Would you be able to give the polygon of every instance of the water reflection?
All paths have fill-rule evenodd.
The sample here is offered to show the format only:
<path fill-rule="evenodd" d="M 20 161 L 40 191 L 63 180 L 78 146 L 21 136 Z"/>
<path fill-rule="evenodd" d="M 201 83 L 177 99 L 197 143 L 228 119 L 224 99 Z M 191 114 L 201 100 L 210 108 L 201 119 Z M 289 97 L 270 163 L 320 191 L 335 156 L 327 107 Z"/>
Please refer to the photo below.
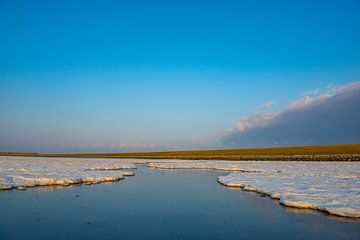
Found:
<path fill-rule="evenodd" d="M 104 183 L 96 185 L 54 186 L 35 188 L 24 192 L 16 191 L 0 193 L 2 206 L 0 222 L 0 239 L 137 239 L 280 239 L 360 239 L 360 223 L 331 217 L 312 211 L 283 207 L 276 201 L 252 192 L 245 192 L 238 188 L 227 188 L 216 183 L 219 173 L 210 171 L 194 171 L 181 170 L 171 171 L 151 170 L 144 168 L 138 168 L 136 177 L 113 183 Z"/>

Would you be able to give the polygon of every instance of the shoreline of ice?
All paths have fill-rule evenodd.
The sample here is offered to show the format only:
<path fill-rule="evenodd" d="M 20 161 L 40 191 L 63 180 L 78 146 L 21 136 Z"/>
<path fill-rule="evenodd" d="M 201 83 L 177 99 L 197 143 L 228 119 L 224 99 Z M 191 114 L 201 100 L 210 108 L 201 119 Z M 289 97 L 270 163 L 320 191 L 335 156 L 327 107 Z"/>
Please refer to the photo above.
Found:
<path fill-rule="evenodd" d="M 30 157 L 0 157 L 0 190 L 16 189 L 23 190 L 29 187 L 57 185 L 90 184 L 119 181 L 129 176 L 134 176 L 133 172 L 125 171 L 131 169 L 136 169 L 136 164 L 146 165 L 150 169 L 162 169 L 166 170 L 183 169 L 206 170 L 228 172 L 227 176 L 221 176 L 216 180 L 221 184 L 228 187 L 235 187 L 265 195 L 278 200 L 280 204 L 288 207 L 313 209 L 344 217 L 360 218 L 360 162 L 299 162 L 267 161 L 231 161 L 199 160 L 163 160 L 133 159 L 58 158 Z"/>
<path fill-rule="evenodd" d="M 256 161 L 252 162 L 246 161 L 231 162 L 217 161 L 188 161 L 174 160 L 174 162 L 152 162 L 148 164 L 149 168 L 164 169 L 184 169 L 230 171 L 228 175 L 218 177 L 217 181 L 224 186 L 240 188 L 245 191 L 250 191 L 265 195 L 278 200 L 280 204 L 289 207 L 318 210 L 334 215 L 345 217 L 360 218 L 360 163 L 354 162 L 290 162 Z"/>
<path fill-rule="evenodd" d="M 49 186 L 56 185 L 67 186 L 77 184 L 88 184 L 86 185 L 108 182 L 114 182 L 122 180 L 126 177 L 134 176 L 134 172 L 120 171 L 121 170 L 137 169 L 134 163 L 115 160 L 113 159 L 88 159 L 68 158 L 64 159 L 58 158 L 35 158 L 13 157 L 0 157 L 0 190 L 12 190 L 10 189 L 24 190 L 27 188 L 39 186 Z"/>

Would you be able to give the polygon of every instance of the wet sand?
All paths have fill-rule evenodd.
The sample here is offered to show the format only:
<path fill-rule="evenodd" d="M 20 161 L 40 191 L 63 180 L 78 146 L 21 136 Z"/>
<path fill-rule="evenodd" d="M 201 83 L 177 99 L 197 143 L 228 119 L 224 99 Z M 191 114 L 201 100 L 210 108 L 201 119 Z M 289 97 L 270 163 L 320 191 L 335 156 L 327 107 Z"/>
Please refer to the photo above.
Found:
<path fill-rule="evenodd" d="M 44 187 L 32 188 L 25 191 L 0 191 L 1 212 L 0 223 L 0 239 L 156 239 L 331 239 L 360 239 L 360 221 L 345 218 L 335 217 L 311 210 L 300 210 L 281 206 L 275 201 L 257 194 L 246 192 L 236 189 L 226 188 L 216 183 L 217 176 L 228 174 L 223 172 L 187 170 L 153 170 L 141 167 L 136 172 L 136 177 L 126 179 L 120 182 L 94 185 L 76 185 L 68 187 Z"/>

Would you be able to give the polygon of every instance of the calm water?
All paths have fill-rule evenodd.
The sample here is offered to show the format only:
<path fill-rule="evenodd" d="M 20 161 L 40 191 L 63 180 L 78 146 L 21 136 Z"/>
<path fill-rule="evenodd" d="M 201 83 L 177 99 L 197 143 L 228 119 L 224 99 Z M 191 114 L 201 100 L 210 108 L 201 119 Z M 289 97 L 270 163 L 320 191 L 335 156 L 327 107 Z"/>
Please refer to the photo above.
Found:
<path fill-rule="evenodd" d="M 50 188 L 36 188 L 25 191 L 8 191 L 0 192 L 0 240 L 13 239 L 207 239 L 320 239 L 360 239 L 360 221 L 355 221 L 333 217 L 313 211 L 298 211 L 280 206 L 276 201 L 237 189 L 229 189 L 216 183 L 217 176 L 228 173 L 208 171 L 189 171 L 183 170 L 167 171 L 140 169 L 136 171 L 137 177 L 127 179 L 118 183 L 87 186 L 77 186 L 62 188 L 55 191 Z"/>

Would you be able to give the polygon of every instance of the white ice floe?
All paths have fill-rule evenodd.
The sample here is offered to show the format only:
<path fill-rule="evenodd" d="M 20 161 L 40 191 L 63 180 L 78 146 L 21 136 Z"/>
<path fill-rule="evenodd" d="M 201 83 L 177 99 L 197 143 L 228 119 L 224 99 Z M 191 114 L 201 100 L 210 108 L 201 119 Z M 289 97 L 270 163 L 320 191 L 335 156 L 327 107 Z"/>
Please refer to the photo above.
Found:
<path fill-rule="evenodd" d="M 96 167 L 84 169 L 84 171 L 113 171 L 129 169 L 136 169 L 136 167 L 134 166 L 123 165 L 119 166 L 105 167 Z"/>
<path fill-rule="evenodd" d="M 224 171 L 239 172 L 252 172 L 250 173 L 268 171 L 262 168 L 258 168 L 256 162 L 250 161 L 246 163 L 249 163 L 243 166 L 240 166 L 238 161 L 226 161 L 204 160 L 166 160 L 168 161 L 160 160 L 154 160 L 156 161 L 151 161 L 148 165 L 149 168 L 164 169 L 189 169 L 212 170 Z"/>
<path fill-rule="evenodd" d="M 196 161 L 174 160 L 162 163 L 156 162 L 149 164 L 149 168 L 170 169 L 204 169 L 228 171 L 233 172 L 228 175 L 219 177 L 218 182 L 229 187 L 239 187 L 246 191 L 252 191 L 267 195 L 275 199 L 279 199 L 280 203 L 286 206 L 301 208 L 308 208 L 327 212 L 331 214 L 348 217 L 360 218 L 360 162 L 295 162 L 253 161 Z"/>
<path fill-rule="evenodd" d="M 106 159 L 76 158 L 59 158 L 27 157 L 0 157 L 0 190 L 6 190 L 15 188 L 19 190 L 24 190 L 28 187 L 54 185 L 64 185 L 64 186 L 81 183 L 89 184 L 105 182 L 111 182 L 120 180 L 127 176 L 134 176 L 134 173 L 130 172 L 115 171 L 115 170 L 132 169 L 136 168 L 132 160 Z"/>

